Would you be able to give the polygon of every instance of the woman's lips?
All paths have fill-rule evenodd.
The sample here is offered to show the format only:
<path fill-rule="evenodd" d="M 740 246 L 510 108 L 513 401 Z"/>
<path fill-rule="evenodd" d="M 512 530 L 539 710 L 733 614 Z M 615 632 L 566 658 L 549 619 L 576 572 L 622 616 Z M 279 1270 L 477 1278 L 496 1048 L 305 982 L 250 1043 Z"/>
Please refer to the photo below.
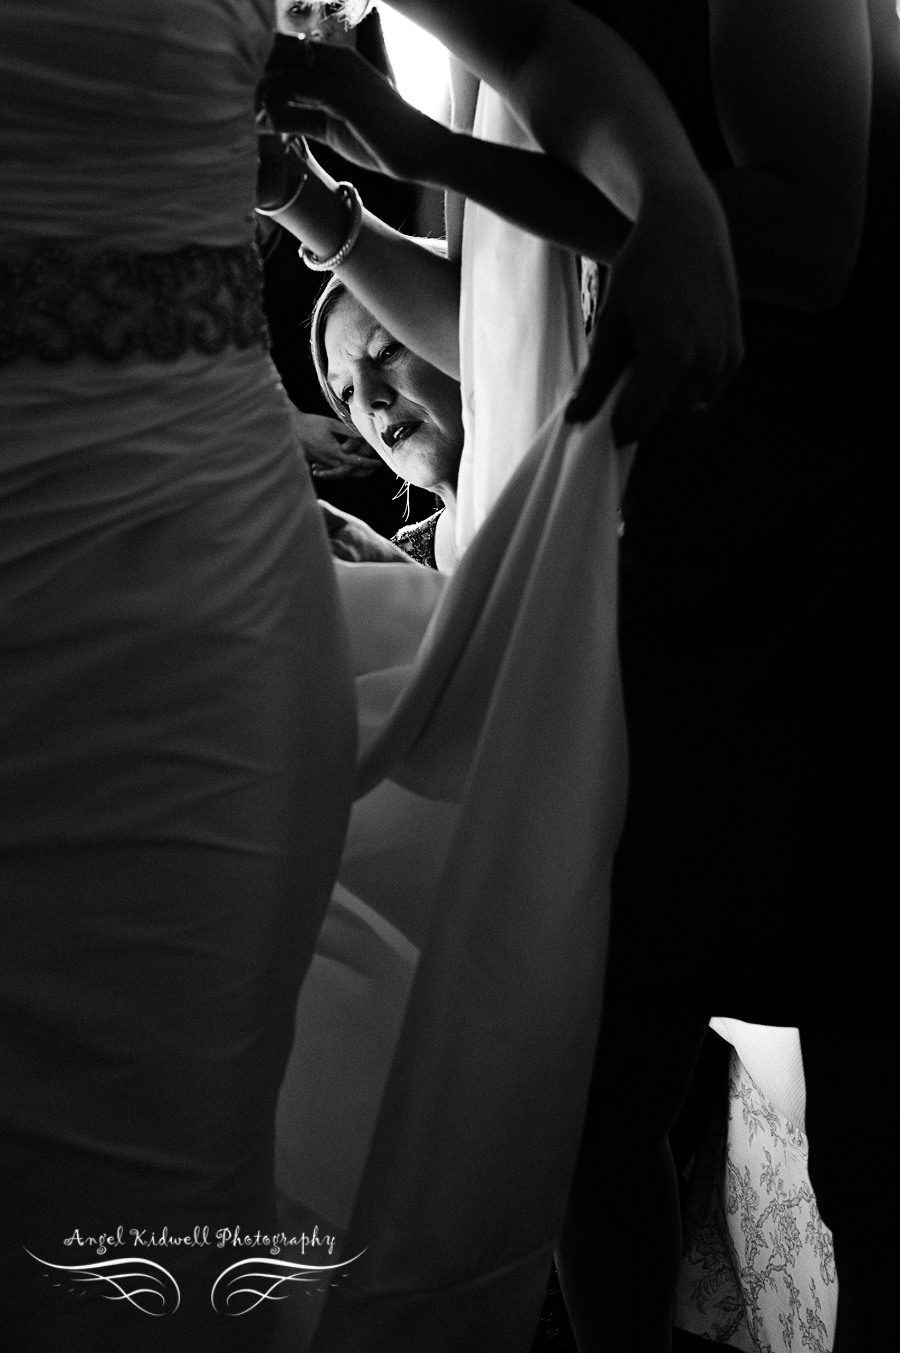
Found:
<path fill-rule="evenodd" d="M 415 433 L 422 425 L 422 420 L 403 420 L 389 425 L 382 435 L 382 440 L 387 449 L 394 450 L 397 445 Z"/>

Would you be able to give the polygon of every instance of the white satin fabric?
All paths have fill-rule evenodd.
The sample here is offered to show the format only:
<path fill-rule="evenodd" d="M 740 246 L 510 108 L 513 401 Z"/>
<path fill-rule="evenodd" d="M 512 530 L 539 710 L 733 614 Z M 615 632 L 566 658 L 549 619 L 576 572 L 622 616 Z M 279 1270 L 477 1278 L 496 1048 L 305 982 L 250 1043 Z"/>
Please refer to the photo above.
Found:
<path fill-rule="evenodd" d="M 0 1161 L 11 1214 L 0 1257 L 4 1325 L 18 1350 L 262 1349 L 268 1341 L 268 1312 L 238 1322 L 214 1314 L 208 1294 L 219 1265 L 215 1251 L 183 1248 L 165 1257 L 185 1296 L 171 1322 L 137 1315 L 126 1302 L 47 1300 L 53 1286 L 38 1262 L 73 1264 L 66 1237 L 124 1228 L 267 1227 L 274 1218 L 272 1135 L 275 1102 L 292 1035 L 296 994 L 330 893 L 350 801 L 356 735 L 347 641 L 318 507 L 291 432 L 288 402 L 260 345 L 210 356 L 192 350 L 165 364 L 135 356 L 110 366 L 83 356 L 54 367 L 24 356 L 0 368 L 0 910 L 5 942 L 0 984 Z M 260 0 L 151 0 L 137 7 L 114 0 L 10 0 L 0 8 L 0 262 L 16 269 L 34 242 L 56 240 L 80 256 L 108 247 L 148 252 L 248 242 L 255 166 L 254 91 L 272 35 L 273 6 Z"/>
<path fill-rule="evenodd" d="M 359 790 L 335 897 L 301 998 L 298 1024 L 306 1033 L 281 1094 L 279 1187 L 348 1231 L 343 1255 L 362 1253 L 331 1288 L 315 1353 L 452 1353 L 464 1348 L 523 1353 L 536 1327 L 579 1141 L 599 1014 L 607 930 L 609 873 L 623 810 L 625 762 L 616 647 L 616 513 L 628 460 L 611 445 L 608 408 L 584 428 L 567 426 L 561 413 L 583 352 L 573 261 L 469 205 L 466 218 L 463 273 L 464 402 L 478 416 L 462 488 L 464 520 L 483 521 L 453 578 L 393 565 L 337 566 L 353 634 L 363 745 Z M 480 134 L 516 141 L 521 136 L 499 98 L 482 90 Z"/>
<path fill-rule="evenodd" d="M 550 410 L 561 396 L 561 373 L 575 373 L 585 358 L 585 336 L 580 305 L 559 305 L 558 296 L 577 290 L 575 257 L 511 226 L 478 203 L 465 202 L 460 329 L 460 353 L 465 441 L 460 469 L 457 538 L 461 549 L 469 544 Z M 539 149 L 536 142 L 491 90 L 481 87 L 472 134 L 523 149 Z M 496 313 L 481 304 L 484 296 L 492 295 Z"/>
<path fill-rule="evenodd" d="M 255 164 L 254 88 L 272 40 L 273 0 L 159 0 L 133 5 L 103 0 L 3 0 L 0 95 L 2 235 L 3 243 L 56 239 L 83 246 L 170 250 L 185 244 L 230 245 L 251 238 Z"/>

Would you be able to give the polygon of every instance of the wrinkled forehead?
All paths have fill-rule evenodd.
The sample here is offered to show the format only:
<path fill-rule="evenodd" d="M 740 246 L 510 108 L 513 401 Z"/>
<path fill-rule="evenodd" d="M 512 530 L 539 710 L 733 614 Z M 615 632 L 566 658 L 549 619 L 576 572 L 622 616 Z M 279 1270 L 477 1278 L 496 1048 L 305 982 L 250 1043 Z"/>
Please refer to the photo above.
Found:
<path fill-rule="evenodd" d="M 341 45 L 355 46 L 356 35 L 351 23 L 356 21 L 342 13 L 343 5 L 335 3 L 317 3 L 313 0 L 275 0 L 276 14 L 276 26 L 279 31 L 288 34 L 303 34 L 313 39 Z"/>
<path fill-rule="evenodd" d="M 329 374 L 334 369 L 360 358 L 367 352 L 374 339 L 385 332 L 382 325 L 349 293 L 344 293 L 330 310 L 324 320 L 322 338 Z"/>

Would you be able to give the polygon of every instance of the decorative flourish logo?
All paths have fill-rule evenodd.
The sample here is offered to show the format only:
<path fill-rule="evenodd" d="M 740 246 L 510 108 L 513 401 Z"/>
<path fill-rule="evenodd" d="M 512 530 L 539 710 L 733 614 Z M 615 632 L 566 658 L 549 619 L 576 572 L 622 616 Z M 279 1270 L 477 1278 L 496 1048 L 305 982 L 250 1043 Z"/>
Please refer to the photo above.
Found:
<path fill-rule="evenodd" d="M 179 1286 L 170 1272 L 154 1261 L 140 1257 L 121 1258 L 83 1265 L 62 1265 L 45 1261 L 26 1249 L 26 1253 L 46 1268 L 70 1274 L 73 1282 L 89 1284 L 94 1283 L 106 1284 L 111 1290 L 103 1290 L 100 1294 L 110 1301 L 125 1301 L 147 1315 L 158 1316 L 173 1314 L 180 1306 L 181 1296 Z M 169 1300 L 174 1293 L 174 1303 L 169 1309 Z"/>
<path fill-rule="evenodd" d="M 218 1277 L 211 1291 L 211 1301 L 214 1311 L 234 1316 L 248 1313 L 267 1300 L 283 1300 L 290 1294 L 285 1285 L 298 1282 L 314 1282 L 323 1274 L 345 1269 L 363 1254 L 365 1249 L 342 1263 L 326 1265 L 298 1264 L 266 1257 L 241 1260 L 225 1269 Z M 248 1281 L 258 1286 L 237 1286 Z"/>

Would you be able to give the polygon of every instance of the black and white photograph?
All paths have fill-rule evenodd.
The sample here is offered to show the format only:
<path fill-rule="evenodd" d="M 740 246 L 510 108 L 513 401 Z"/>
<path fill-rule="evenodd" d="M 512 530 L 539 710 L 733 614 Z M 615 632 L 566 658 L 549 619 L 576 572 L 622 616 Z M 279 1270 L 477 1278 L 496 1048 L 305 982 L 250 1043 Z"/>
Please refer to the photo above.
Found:
<path fill-rule="evenodd" d="M 897 960 L 892 915 L 894 470 L 900 377 L 900 0 L 0 0 L 0 1343 L 12 1353 L 865 1353 L 890 1345 L 896 1305 L 890 1113 Z"/>

